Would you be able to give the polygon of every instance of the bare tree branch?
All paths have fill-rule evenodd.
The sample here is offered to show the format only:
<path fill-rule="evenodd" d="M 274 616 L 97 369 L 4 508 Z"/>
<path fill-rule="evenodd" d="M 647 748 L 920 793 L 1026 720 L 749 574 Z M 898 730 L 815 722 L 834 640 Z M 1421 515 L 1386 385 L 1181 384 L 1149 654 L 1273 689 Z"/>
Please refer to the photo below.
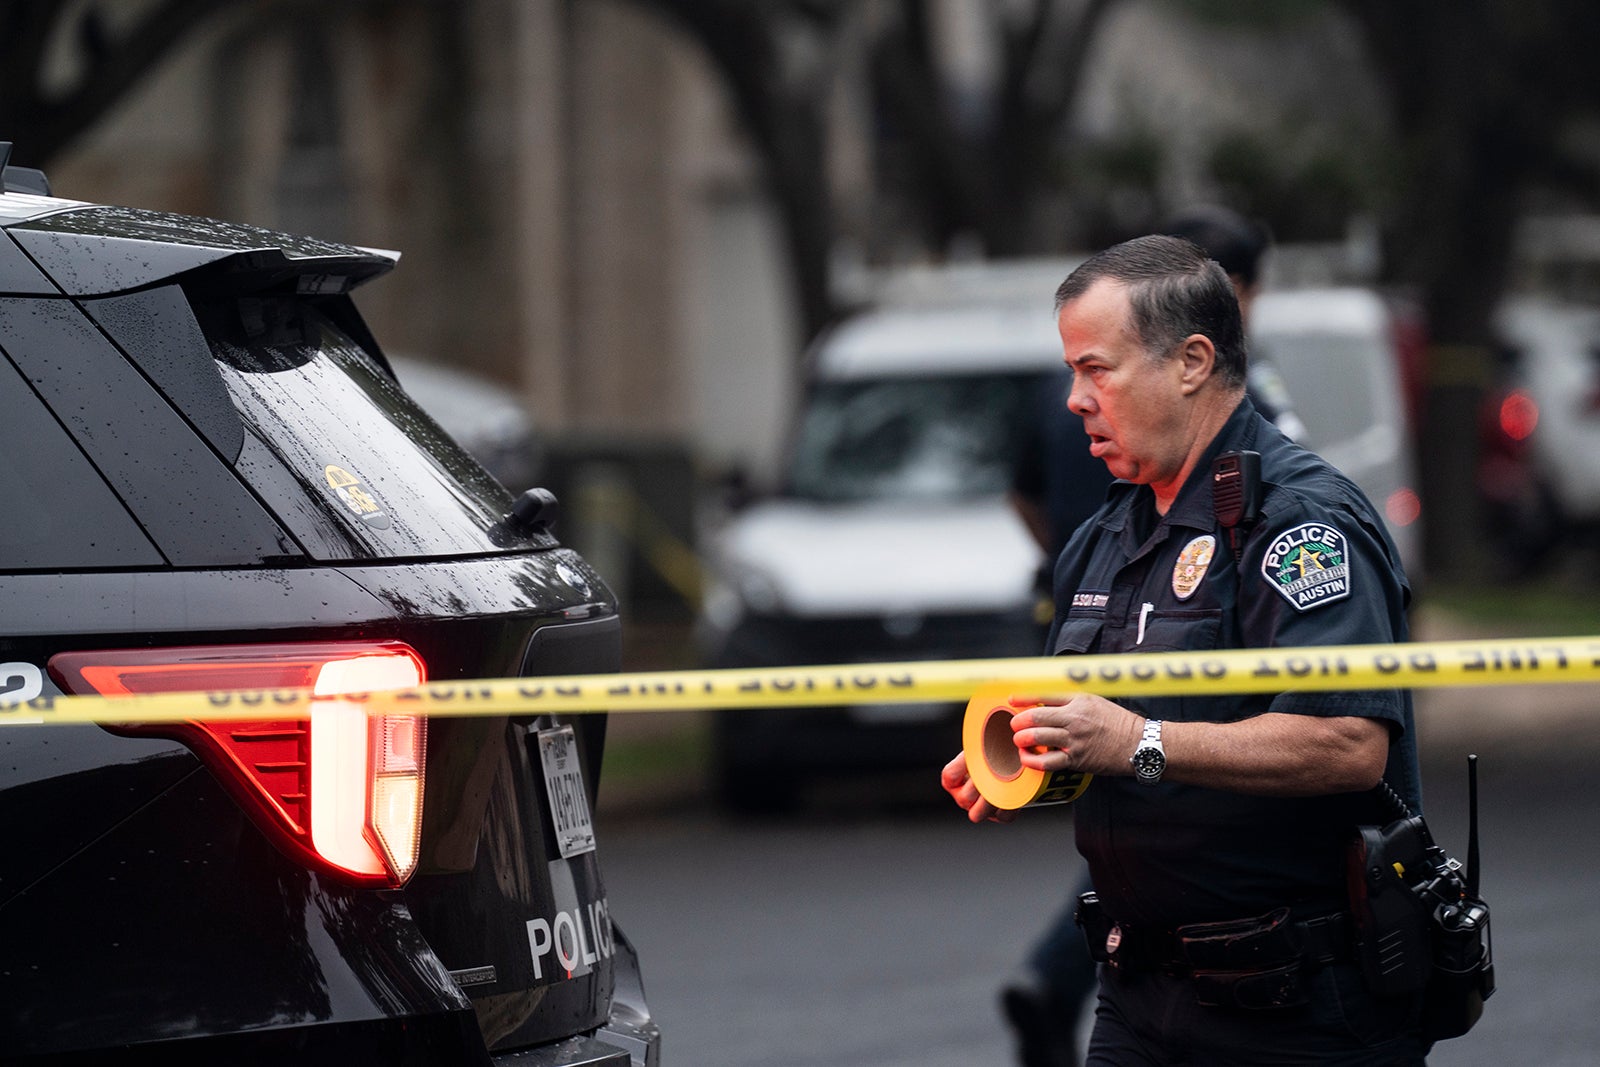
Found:
<path fill-rule="evenodd" d="M 876 107 L 887 128 L 897 131 L 898 156 L 889 156 L 878 177 L 890 184 L 891 194 L 917 211 L 923 243 L 938 250 L 963 231 L 977 234 L 990 255 L 1015 254 L 1050 246 L 1055 238 L 1036 226 L 1038 195 L 1056 179 L 1052 161 L 1066 117 L 1073 111 L 1097 29 L 1118 0 L 1039 0 L 1003 29 L 999 85 L 979 122 L 963 121 L 955 101 L 938 57 L 935 26 L 926 0 L 898 0 L 879 10 L 890 18 L 873 21 L 879 35 L 870 48 Z M 698 42 L 722 77 L 744 127 L 760 155 L 789 243 L 806 328 L 815 331 L 834 317 L 828 278 L 830 252 L 836 226 L 828 196 L 825 169 L 827 84 L 786 62 L 797 34 L 821 48 L 859 12 L 852 0 L 635 0 L 667 17 Z"/>
<path fill-rule="evenodd" d="M 998 251 L 1016 252 L 1035 251 L 1049 245 L 1048 234 L 1042 242 L 1028 210 L 1037 202 L 1039 191 L 1050 182 L 1050 163 L 1068 117 L 1075 113 L 1088 63 L 1102 23 L 1118 0 L 1083 0 L 1069 23 L 1052 33 L 1066 15 L 1058 0 L 1040 0 L 1031 20 L 1007 46 L 1006 79 L 998 102 L 993 152 L 999 203 L 1008 206 L 1000 224 Z"/>
<path fill-rule="evenodd" d="M 795 84 L 784 78 L 783 19 L 803 15 L 811 32 L 830 32 L 843 5 L 829 3 L 735 0 L 638 0 L 674 21 L 699 43 L 728 86 L 735 109 L 758 150 L 790 250 L 803 325 L 809 338 L 837 317 L 828 277 L 834 227 L 825 171 L 823 105 L 818 85 Z"/>
<path fill-rule="evenodd" d="M 4 16 L 5 37 L 0 40 L 0 70 L 4 92 L 0 99 L 0 132 L 16 142 L 16 160 L 31 166 L 44 166 L 82 135 L 200 24 L 236 4 L 239 0 L 166 0 L 149 8 L 127 33 L 113 37 L 104 32 L 98 7 L 75 8 L 54 0 L 10 0 Z M 74 27 L 81 47 L 91 40 L 99 54 L 86 57 L 85 74 L 63 93 L 51 96 L 44 88 L 50 44 L 73 16 L 80 20 Z"/>

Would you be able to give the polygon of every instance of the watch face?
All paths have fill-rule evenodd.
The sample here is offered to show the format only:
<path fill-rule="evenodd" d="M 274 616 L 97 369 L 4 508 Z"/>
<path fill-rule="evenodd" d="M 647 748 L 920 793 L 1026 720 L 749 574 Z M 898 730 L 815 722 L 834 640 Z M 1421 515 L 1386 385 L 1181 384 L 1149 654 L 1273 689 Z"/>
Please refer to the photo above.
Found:
<path fill-rule="evenodd" d="M 1130 759 L 1136 776 L 1142 780 L 1152 782 L 1158 780 L 1164 771 L 1165 763 L 1164 753 L 1160 748 L 1150 746 L 1138 748 Z"/>

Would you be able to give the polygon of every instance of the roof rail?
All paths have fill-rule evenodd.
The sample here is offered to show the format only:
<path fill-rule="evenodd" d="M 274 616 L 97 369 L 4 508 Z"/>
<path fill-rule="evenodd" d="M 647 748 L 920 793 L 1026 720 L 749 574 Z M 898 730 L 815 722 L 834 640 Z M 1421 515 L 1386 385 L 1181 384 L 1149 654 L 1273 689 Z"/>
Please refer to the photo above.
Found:
<path fill-rule="evenodd" d="M 49 182 L 42 170 L 10 165 L 9 158 L 12 148 L 12 142 L 0 141 L 0 191 L 7 193 L 28 193 L 46 196 L 51 195 Z"/>

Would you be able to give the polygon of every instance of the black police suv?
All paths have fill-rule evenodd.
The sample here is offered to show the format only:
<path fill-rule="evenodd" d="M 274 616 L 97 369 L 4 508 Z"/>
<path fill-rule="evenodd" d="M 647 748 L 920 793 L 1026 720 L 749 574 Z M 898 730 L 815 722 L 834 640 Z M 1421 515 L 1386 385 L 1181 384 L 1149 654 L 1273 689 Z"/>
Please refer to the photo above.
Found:
<path fill-rule="evenodd" d="M 514 499 L 408 398 L 358 314 L 350 290 L 393 267 L 395 254 L 226 223 L 52 198 L 40 174 L 6 167 L 0 212 L 0 846 L 0 1063 L 652 1065 L 660 1058 L 633 950 L 613 921 L 596 854 L 592 815 L 605 727 L 599 716 L 436 719 L 369 715 L 339 694 L 488 677 L 617 670 L 621 631 L 614 598 L 589 564 L 554 538 L 538 493 Z M 39 696 L 308 687 L 324 697 L 311 718 L 171 725 L 50 725 Z M 551 797 L 564 798 L 558 835 Z"/>

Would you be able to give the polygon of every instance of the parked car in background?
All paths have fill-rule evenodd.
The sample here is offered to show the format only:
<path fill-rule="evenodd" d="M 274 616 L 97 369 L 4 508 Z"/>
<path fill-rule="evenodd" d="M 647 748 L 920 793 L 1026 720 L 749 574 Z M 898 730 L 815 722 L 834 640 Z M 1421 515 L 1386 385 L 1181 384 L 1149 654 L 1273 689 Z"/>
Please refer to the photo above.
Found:
<path fill-rule="evenodd" d="M 1388 304 L 1375 290 L 1352 286 L 1268 291 L 1257 298 L 1250 319 L 1250 346 L 1276 364 L 1306 430 L 1302 444 L 1324 457 L 1358 484 L 1387 524 L 1414 586 L 1422 580 L 1421 514 L 1401 324 Z"/>
<path fill-rule="evenodd" d="M 1038 384 L 1061 367 L 1059 341 L 1047 304 L 880 308 L 845 322 L 815 346 L 779 492 L 740 511 L 709 539 L 709 581 L 700 622 L 706 662 L 716 666 L 757 666 L 1032 655 L 1041 649 L 1034 581 L 1042 553 L 1006 500 L 1024 422 Z M 714 718 L 714 780 L 721 799 L 736 809 L 779 808 L 795 802 L 807 781 L 824 774 L 903 766 L 937 766 L 959 747 L 959 704 L 937 703 L 746 711 Z"/>
<path fill-rule="evenodd" d="M 1489 513 L 1487 526 L 1505 565 L 1521 574 L 1544 566 L 1559 547 L 1600 525 L 1600 307 L 1521 296 L 1503 304 L 1496 322 L 1506 346 L 1501 381 L 1486 403 L 1479 483 Z"/>
<path fill-rule="evenodd" d="M 604 672 L 620 666 L 620 620 L 605 581 L 542 522 L 537 499 L 516 500 L 397 384 L 349 293 L 394 266 L 395 254 L 211 220 L 57 199 L 6 168 L 0 223 L 0 486 L 10 504 L 0 539 L 0 1054 L 6 1064 L 656 1064 L 659 1048 L 631 946 L 611 918 L 591 823 L 605 734 L 603 717 L 511 716 L 447 719 L 368 714 L 339 694 L 488 677 Z M 310 719 L 110 726 L 54 725 L 24 702 L 53 695 L 313 687 L 324 699 Z M 558 795 L 566 833 L 554 830 Z"/>

